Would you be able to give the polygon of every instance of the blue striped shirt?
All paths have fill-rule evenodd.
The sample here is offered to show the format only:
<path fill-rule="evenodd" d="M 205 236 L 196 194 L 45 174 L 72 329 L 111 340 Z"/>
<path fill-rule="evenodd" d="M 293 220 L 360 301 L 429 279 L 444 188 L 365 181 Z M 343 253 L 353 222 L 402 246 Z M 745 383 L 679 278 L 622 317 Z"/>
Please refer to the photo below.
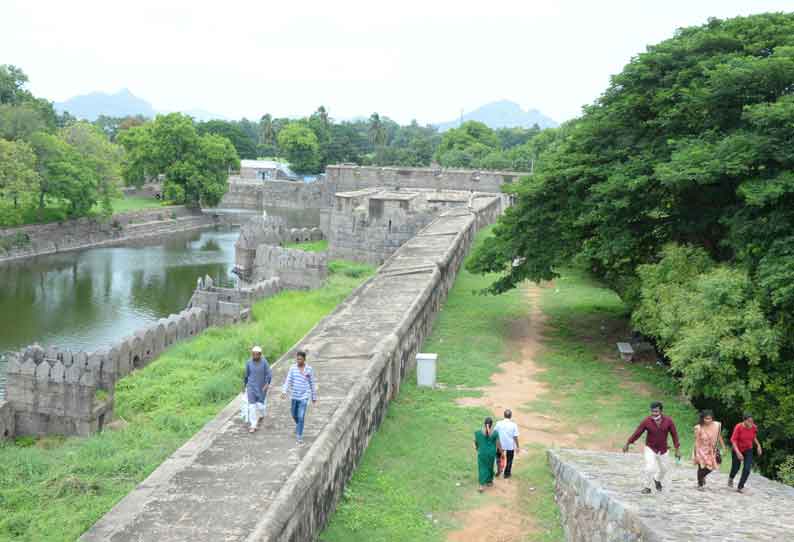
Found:
<path fill-rule="evenodd" d="M 285 381 L 282 387 L 282 391 L 286 393 L 291 389 L 291 399 L 296 400 L 308 400 L 310 395 L 313 401 L 317 399 L 316 390 L 316 384 L 312 368 L 305 364 L 304 371 L 302 374 L 296 364 L 290 367 Z"/>

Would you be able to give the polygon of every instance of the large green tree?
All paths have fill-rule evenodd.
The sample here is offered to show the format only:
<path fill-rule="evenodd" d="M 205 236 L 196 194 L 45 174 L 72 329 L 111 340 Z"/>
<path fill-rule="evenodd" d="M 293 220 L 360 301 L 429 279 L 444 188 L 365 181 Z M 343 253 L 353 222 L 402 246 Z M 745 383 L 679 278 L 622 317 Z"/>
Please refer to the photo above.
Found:
<path fill-rule="evenodd" d="M 256 134 L 250 134 L 239 122 L 220 120 L 212 120 L 203 122 L 197 124 L 197 130 L 200 135 L 209 134 L 213 134 L 222 136 L 229 140 L 235 148 L 240 158 L 251 159 L 257 158 L 257 141 Z M 247 126 L 248 121 L 245 121 Z"/>
<path fill-rule="evenodd" d="M 68 125 L 60 130 L 60 134 L 63 139 L 79 152 L 85 164 L 93 170 L 96 180 L 97 195 L 104 215 L 110 215 L 112 211 L 111 199 L 120 195 L 121 168 L 123 149 L 118 145 L 112 143 L 100 129 L 85 121 L 80 121 Z"/>
<path fill-rule="evenodd" d="M 280 130 L 278 134 L 278 144 L 280 151 L 289 162 L 292 168 L 299 173 L 316 173 L 321 171 L 321 155 L 319 142 L 315 133 L 306 124 L 299 122 L 292 122 Z"/>
<path fill-rule="evenodd" d="M 88 213 L 98 200 L 98 192 L 99 178 L 97 172 L 89 161 L 84 159 L 75 147 L 56 135 L 40 132 L 31 135 L 30 142 L 37 157 L 36 165 L 39 179 L 39 192 L 38 197 L 39 209 L 43 210 L 48 198 L 67 203 L 69 216 L 82 216 Z"/>
<path fill-rule="evenodd" d="M 38 193 L 39 185 L 39 177 L 36 168 L 36 158 L 33 148 L 27 143 L 23 141 L 16 142 L 0 139 L 0 194 L 13 202 L 13 208 L 18 208 L 21 200 L 29 200 Z"/>
<path fill-rule="evenodd" d="M 662 329 L 645 326 L 672 359 L 685 355 L 704 362 L 674 364 L 674 371 L 687 386 L 697 404 L 721 407 L 727 422 L 734 421 L 743 405 L 753 408 L 762 420 L 776 423 L 782 411 L 794 416 L 794 392 L 782 392 L 792 379 L 789 360 L 794 359 L 794 248 L 794 93 L 794 14 L 766 14 L 727 20 L 713 19 L 703 26 L 681 29 L 675 36 L 636 56 L 613 80 L 603 95 L 576 120 L 562 127 L 538 158 L 535 174 L 512 188 L 516 203 L 498 222 L 492 240 L 475 253 L 470 269 L 501 274 L 490 290 L 501 293 L 526 279 L 552 279 L 558 267 L 580 262 L 614 287 L 634 309 L 652 303 L 651 272 L 637 273 L 640 266 L 658 264 L 668 243 L 696 247 L 721 268 L 684 279 L 694 303 L 708 303 L 709 310 L 735 315 L 734 320 L 696 328 L 710 338 L 679 335 L 668 345 L 662 339 Z M 725 370 L 712 375 L 746 375 L 745 366 L 760 367 L 765 377 L 756 379 L 750 394 L 735 392 L 737 385 L 705 386 L 696 379 L 705 362 L 721 364 Z M 709 359 L 702 345 L 725 344 L 725 337 L 766 337 L 762 354 L 737 349 Z M 780 423 L 766 432 L 767 442 L 780 450 L 794 452 L 789 425 Z M 763 465 L 769 469 L 781 456 L 770 454 Z M 768 327 L 779 342 L 759 333 Z M 730 289 L 739 289 L 740 297 L 729 296 Z"/>
<path fill-rule="evenodd" d="M 229 170 L 239 169 L 240 163 L 236 150 L 226 137 L 213 134 L 199 135 L 191 118 L 178 113 L 159 115 L 151 122 L 131 128 L 119 134 L 118 140 L 127 152 L 123 168 L 123 177 L 128 184 L 138 185 L 164 174 L 164 191 L 167 197 L 177 202 L 195 206 L 202 205 L 215 206 L 226 191 Z"/>

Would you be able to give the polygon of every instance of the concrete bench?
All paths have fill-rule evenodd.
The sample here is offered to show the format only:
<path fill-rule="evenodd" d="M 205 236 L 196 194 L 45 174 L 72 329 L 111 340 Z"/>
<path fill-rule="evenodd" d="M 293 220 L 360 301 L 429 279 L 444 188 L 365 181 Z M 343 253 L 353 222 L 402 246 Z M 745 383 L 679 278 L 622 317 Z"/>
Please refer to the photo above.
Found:
<path fill-rule="evenodd" d="M 630 362 L 633 360 L 634 353 L 635 353 L 634 349 L 630 343 L 624 342 L 618 342 L 617 345 L 618 350 L 623 361 Z"/>

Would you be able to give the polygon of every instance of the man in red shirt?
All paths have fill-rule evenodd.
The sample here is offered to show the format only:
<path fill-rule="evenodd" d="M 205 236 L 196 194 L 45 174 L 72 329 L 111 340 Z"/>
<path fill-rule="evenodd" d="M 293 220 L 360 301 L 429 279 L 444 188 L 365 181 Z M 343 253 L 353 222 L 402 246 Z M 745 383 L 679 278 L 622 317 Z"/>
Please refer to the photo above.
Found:
<path fill-rule="evenodd" d="M 642 421 L 623 447 L 623 453 L 628 452 L 629 446 L 635 442 L 643 433 L 647 433 L 644 451 L 646 484 L 642 494 L 650 494 L 654 485 L 658 492 L 662 492 L 666 476 L 669 471 L 669 460 L 668 435 L 672 435 L 676 458 L 680 460 L 680 444 L 676 428 L 672 418 L 663 415 L 663 405 L 659 402 L 653 402 L 650 406 L 651 414 Z"/>
<path fill-rule="evenodd" d="M 753 421 L 752 415 L 745 413 L 743 417 L 743 422 L 736 424 L 730 440 L 732 444 L 732 461 L 728 484 L 730 488 L 733 487 L 734 479 L 742 465 L 742 472 L 739 483 L 737 487 L 737 492 L 742 493 L 746 482 L 749 476 L 753 462 L 753 445 L 755 444 L 758 456 L 762 456 L 762 448 L 757 438 L 757 427 Z"/>

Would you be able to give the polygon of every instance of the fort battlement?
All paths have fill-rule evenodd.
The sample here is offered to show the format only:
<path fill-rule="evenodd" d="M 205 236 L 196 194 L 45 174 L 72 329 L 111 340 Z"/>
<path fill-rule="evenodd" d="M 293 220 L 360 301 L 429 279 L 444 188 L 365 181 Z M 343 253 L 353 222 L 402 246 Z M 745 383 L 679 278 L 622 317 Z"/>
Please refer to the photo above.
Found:
<path fill-rule="evenodd" d="M 210 326 L 228 325 L 249 319 L 251 305 L 261 299 L 274 295 L 282 289 L 279 278 L 272 278 L 241 289 L 221 288 L 214 285 L 211 277 L 198 278 L 196 289 L 186 309 L 154 323 L 112 344 L 109 348 L 92 352 L 71 351 L 54 347 L 44 348 L 35 344 L 10 355 L 6 371 L 6 401 L 0 414 L 0 436 L 60 434 L 85 436 L 101 430 L 104 424 L 112 415 L 115 385 L 118 380 L 147 365 L 173 344 L 197 336 Z"/>
<path fill-rule="evenodd" d="M 256 250 L 256 255 L 250 267 L 243 270 L 243 276 L 251 278 L 247 280 L 261 281 L 271 277 L 279 277 L 283 287 L 293 289 L 306 289 L 319 288 L 325 282 L 328 272 L 328 257 L 326 252 L 308 252 L 296 249 L 290 249 L 269 245 L 260 245 Z"/>

